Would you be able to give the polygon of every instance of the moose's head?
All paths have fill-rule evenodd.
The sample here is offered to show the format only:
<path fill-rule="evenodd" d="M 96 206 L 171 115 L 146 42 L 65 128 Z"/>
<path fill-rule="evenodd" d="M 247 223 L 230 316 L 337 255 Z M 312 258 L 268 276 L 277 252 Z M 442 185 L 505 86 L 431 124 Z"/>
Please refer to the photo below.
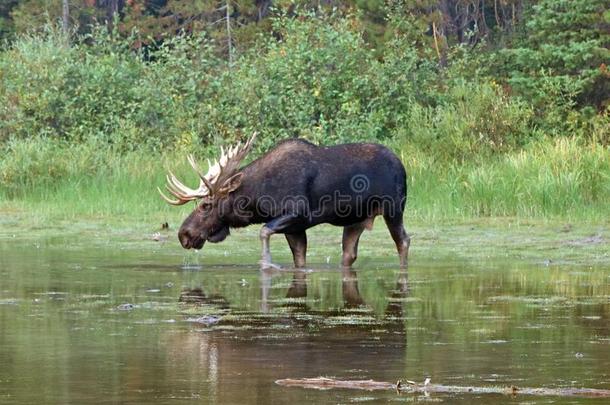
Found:
<path fill-rule="evenodd" d="M 199 201 L 195 209 L 184 221 L 179 230 L 178 237 L 182 246 L 187 249 L 201 249 L 206 241 L 214 243 L 223 241 L 229 234 L 229 225 L 226 221 L 223 203 L 230 194 L 241 186 L 243 174 L 239 169 L 240 164 L 250 150 L 256 136 L 255 132 L 250 139 L 243 145 L 241 143 L 230 148 L 226 152 L 221 148 L 221 158 L 213 163 L 208 162 L 209 168 L 207 174 L 203 174 L 192 155 L 188 157 L 188 161 L 199 177 L 200 183 L 198 189 L 191 189 L 178 180 L 174 174 L 170 172 L 167 176 L 166 188 L 176 199 L 169 198 L 158 188 L 162 198 L 171 205 L 182 205 L 190 201 Z"/>

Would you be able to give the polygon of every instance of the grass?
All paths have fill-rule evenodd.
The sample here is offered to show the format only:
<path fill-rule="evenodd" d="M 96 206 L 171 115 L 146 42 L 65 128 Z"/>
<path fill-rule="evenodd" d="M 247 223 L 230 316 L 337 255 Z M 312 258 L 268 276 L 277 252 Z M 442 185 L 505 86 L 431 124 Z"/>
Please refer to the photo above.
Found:
<path fill-rule="evenodd" d="M 433 157 L 408 146 L 400 153 L 409 173 L 409 190 L 407 214 L 409 220 L 421 223 L 462 222 L 473 219 L 503 217 L 552 221 L 570 221 L 609 224 L 610 214 L 610 150 L 598 144 L 588 144 L 568 138 L 536 143 L 525 149 L 478 161 L 459 163 L 437 163 Z M 37 224 L 61 221 L 74 221 L 134 225 L 141 223 L 179 222 L 192 208 L 191 204 L 178 208 L 170 207 L 159 198 L 155 187 L 164 185 L 164 176 L 169 168 L 193 185 L 197 182 L 182 153 L 176 152 L 165 154 L 138 152 L 117 153 L 111 149 L 92 143 L 69 146 L 42 140 L 10 142 L 0 162 L 0 211 L 3 221 Z"/>
<path fill-rule="evenodd" d="M 583 144 L 574 139 L 561 138 L 532 144 L 528 148 L 485 160 L 455 164 L 436 165 L 429 157 L 403 152 L 403 160 L 411 170 L 410 183 L 411 188 L 409 204 L 416 217 L 426 221 L 434 221 L 488 217 L 512 217 L 550 219 L 563 219 L 594 222 L 603 221 L 607 223 L 610 215 L 610 150 L 596 143 Z"/>

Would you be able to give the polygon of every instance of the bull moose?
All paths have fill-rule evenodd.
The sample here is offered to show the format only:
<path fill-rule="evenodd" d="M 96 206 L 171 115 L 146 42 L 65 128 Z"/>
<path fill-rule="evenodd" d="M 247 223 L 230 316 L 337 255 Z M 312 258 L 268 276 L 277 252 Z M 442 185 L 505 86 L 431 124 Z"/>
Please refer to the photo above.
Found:
<path fill-rule="evenodd" d="M 187 187 L 169 172 L 166 188 L 176 199 L 169 198 L 159 189 L 162 197 L 173 206 L 200 199 L 195 209 L 184 221 L 177 236 L 183 248 L 201 249 L 206 241 L 217 243 L 222 241 L 230 234 L 230 228 L 239 228 L 254 224 L 264 223 L 260 233 L 262 248 L 261 268 L 275 267 L 271 260 L 269 242 L 271 234 L 284 233 L 292 252 L 295 267 L 306 266 L 307 229 L 319 224 L 326 223 L 343 227 L 342 266 L 350 267 L 356 259 L 359 239 L 363 231 L 371 228 L 376 215 L 382 215 L 396 245 L 401 265 L 406 267 L 410 240 L 403 226 L 403 213 L 406 201 L 406 172 L 399 158 L 385 146 L 368 143 L 357 143 L 323 147 L 301 139 L 283 140 L 263 156 L 240 168 L 241 163 L 251 149 L 255 138 L 256 132 L 246 143 L 233 146 L 226 151 L 221 148 L 221 158 L 212 164 L 208 161 L 209 169 L 205 176 L 192 156 L 188 157 L 189 162 L 199 176 L 200 182 L 197 190 Z"/>

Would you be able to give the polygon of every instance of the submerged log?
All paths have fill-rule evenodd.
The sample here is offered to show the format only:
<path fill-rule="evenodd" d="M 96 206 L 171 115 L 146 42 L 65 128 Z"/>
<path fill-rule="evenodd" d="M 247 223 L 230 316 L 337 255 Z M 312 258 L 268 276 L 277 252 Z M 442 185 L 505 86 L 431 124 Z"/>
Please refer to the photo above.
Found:
<path fill-rule="evenodd" d="M 297 387 L 317 389 L 331 389 L 335 388 L 369 390 L 393 390 L 399 393 L 419 393 L 480 394 L 526 395 L 543 396 L 576 397 L 589 397 L 610 398 L 610 390 L 585 388 L 554 388 L 502 387 L 460 386 L 436 384 L 431 384 L 428 379 L 422 385 L 408 380 L 404 382 L 400 381 L 396 383 L 384 382 L 372 380 L 339 380 L 322 377 L 315 378 L 289 379 L 276 380 L 276 384 L 289 387 Z"/>

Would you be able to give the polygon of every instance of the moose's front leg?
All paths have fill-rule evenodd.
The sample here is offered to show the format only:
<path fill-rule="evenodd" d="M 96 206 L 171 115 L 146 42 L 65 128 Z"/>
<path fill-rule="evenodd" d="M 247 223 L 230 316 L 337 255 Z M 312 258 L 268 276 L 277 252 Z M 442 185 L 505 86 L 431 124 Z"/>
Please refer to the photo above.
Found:
<path fill-rule="evenodd" d="M 270 237 L 274 232 L 269 228 L 265 224 L 261 229 L 259 236 L 262 243 L 262 251 L 260 264 L 262 269 L 270 268 L 274 267 L 278 268 L 280 267 L 275 265 L 271 262 L 270 243 Z"/>
<path fill-rule="evenodd" d="M 261 266 L 262 269 L 269 268 L 279 268 L 281 267 L 272 263 L 270 249 L 270 236 L 276 233 L 281 233 L 300 223 L 301 221 L 299 217 L 294 215 L 285 215 L 274 219 L 263 226 L 259 235 L 262 243 Z"/>

